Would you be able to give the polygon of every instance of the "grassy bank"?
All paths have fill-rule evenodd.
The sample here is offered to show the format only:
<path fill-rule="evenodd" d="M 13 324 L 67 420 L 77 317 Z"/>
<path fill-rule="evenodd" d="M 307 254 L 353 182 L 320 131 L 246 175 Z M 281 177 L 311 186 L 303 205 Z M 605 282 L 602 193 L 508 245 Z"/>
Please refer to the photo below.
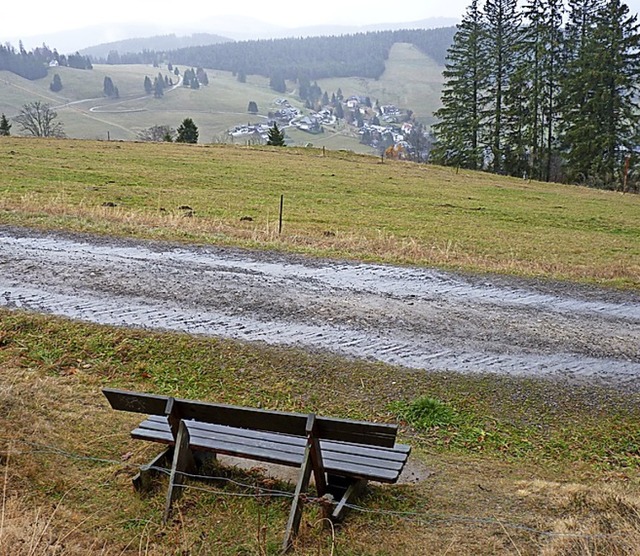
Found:
<path fill-rule="evenodd" d="M 636 289 L 640 287 L 640 196 L 534 182 L 432 166 L 390 161 L 348 153 L 301 149 L 247 148 L 217 145 L 202 146 L 10 138 L 0 141 L 0 223 L 118 235 L 289 250 L 316 255 L 445 267 L 480 272 L 493 272 L 588 282 Z M 284 226 L 282 236 L 278 234 L 279 195 L 284 195 Z"/>
<path fill-rule="evenodd" d="M 221 482 L 191 482 L 172 522 L 161 526 L 164 478 L 151 496 L 141 497 L 132 491 L 129 480 L 138 465 L 148 460 L 158 448 L 130 440 L 127 434 L 140 417 L 109 410 L 99 388 L 107 385 L 228 403 L 402 423 L 402 441 L 413 445 L 412 466 L 419 481 L 388 487 L 373 487 L 361 505 L 334 534 L 321 528 L 317 507 L 308 507 L 297 549 L 299 554 L 418 554 L 422 553 L 489 554 L 636 554 L 640 528 L 640 448 L 638 395 L 576 387 L 541 380 L 419 372 L 284 349 L 182 335 L 123 330 L 5 311 L 0 316 L 0 471 L 4 477 L 0 554 L 37 554 L 24 548 L 45 544 L 53 554 L 276 554 L 290 502 L 272 491 L 291 492 L 291 487 L 255 471 L 214 470 Z M 426 395 L 439 401 L 453 418 L 430 427 L 413 426 L 402 420 L 408 405 Z"/>

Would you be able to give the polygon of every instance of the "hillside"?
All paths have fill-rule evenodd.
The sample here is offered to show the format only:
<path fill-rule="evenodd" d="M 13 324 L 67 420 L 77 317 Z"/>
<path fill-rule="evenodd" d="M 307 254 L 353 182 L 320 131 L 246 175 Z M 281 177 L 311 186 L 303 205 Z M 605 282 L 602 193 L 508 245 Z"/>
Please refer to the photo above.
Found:
<path fill-rule="evenodd" d="M 78 308 L 78 284 L 115 288 L 110 299 L 141 298 L 141 284 L 132 268 L 155 273 L 164 308 L 178 325 L 184 318 L 172 297 L 180 297 L 202 325 L 209 301 L 221 299 L 234 310 L 253 316 L 259 297 L 285 320 L 300 311 L 292 294 L 293 276 L 305 286 L 305 320 L 356 327 L 375 340 L 377 320 L 406 333 L 425 320 L 424 303 L 442 336 L 466 334 L 470 323 L 487 318 L 486 306 L 502 304 L 500 328 L 474 326 L 475 338 L 530 353 L 529 346 L 552 356 L 587 351 L 601 357 L 589 336 L 602 330 L 601 345 L 621 361 L 636 365 L 637 310 L 640 287 L 640 197 L 439 167 L 315 149 L 37 139 L 1 137 L 0 225 L 5 249 L 18 244 L 32 255 L 37 242 L 47 254 L 47 266 L 30 257 L 14 257 L 11 273 L 5 258 L 0 314 L 0 474 L 2 478 L 0 555 L 127 556 L 277 554 L 293 489 L 282 469 L 272 478 L 261 468 L 210 467 L 217 481 L 188 481 L 174 517 L 162 525 L 167 477 L 159 477 L 152 492 L 142 497 L 131 488 L 131 476 L 158 451 L 128 436 L 141 416 L 110 410 L 99 389 L 109 386 L 230 404 L 400 424 L 401 442 L 412 445 L 410 474 L 399 485 L 373 485 L 341 525 L 327 530 L 313 498 L 309 499 L 295 554 L 302 556 L 454 554 L 480 556 L 500 554 L 639 554 L 640 538 L 640 400 L 634 376 L 626 376 L 630 388 L 602 387 L 580 378 L 580 369 L 565 368 L 566 381 L 518 374 L 464 373 L 436 366 L 419 370 L 322 352 L 195 335 L 92 324 L 28 312 L 10 293 L 25 287 L 25 277 L 56 285 Z M 443 271 L 432 296 L 416 281 L 396 296 L 386 280 L 370 280 L 384 269 L 406 276 L 407 268 L 347 263 L 344 259 L 474 271 L 455 275 L 487 292 L 484 300 L 468 296 L 453 273 Z M 236 264 L 253 286 L 240 291 L 220 291 L 220 273 L 233 283 Z M 329 313 L 323 284 L 336 283 L 336 268 L 349 278 L 333 288 L 342 296 Z M 75 243 L 73 276 L 63 264 L 59 240 Z M 199 286 L 175 288 L 177 264 L 186 276 L 199 275 Z M 122 281 L 115 284 L 86 254 L 107 260 Z M 376 295 L 375 305 L 363 310 L 361 285 L 366 284 Z M 231 262 L 210 272 L 214 250 Z M 259 262 L 278 278 L 267 290 Z M 278 235 L 279 195 L 284 195 L 284 228 Z M 443 297 L 459 303 L 448 319 L 443 312 Z M 261 324 L 279 336 L 279 326 L 266 318 Z M 524 336 L 537 339 L 535 347 L 518 343 Z M 147 258 L 136 257 L 141 245 Z"/>
<path fill-rule="evenodd" d="M 99 139 L 135 139 L 139 131 L 155 125 L 167 125 L 176 128 L 185 117 L 192 117 L 200 130 L 200 142 L 207 143 L 223 139 L 227 130 L 239 124 L 266 122 L 268 112 L 277 109 L 274 100 L 279 97 L 286 98 L 294 106 L 304 111 L 303 102 L 297 97 L 295 83 L 287 82 L 288 93 L 280 95 L 271 90 L 268 78 L 249 75 L 245 83 L 241 83 L 229 72 L 208 70 L 210 85 L 196 90 L 180 88 L 168 92 L 160 100 L 144 94 L 143 83 L 145 75 L 152 78 L 160 72 L 170 75 L 166 65 L 156 69 L 150 65 L 95 65 L 93 70 L 79 70 L 63 67 L 49 69 L 47 78 L 30 81 L 7 72 L 0 72 L 0 112 L 10 117 L 16 115 L 24 103 L 39 100 L 54 105 L 69 137 Z M 390 51 L 383 75 L 378 79 L 352 78 L 320 80 L 319 85 L 330 94 L 341 87 L 345 95 L 365 95 L 384 103 L 394 103 L 403 108 L 411 108 L 418 120 L 428 123 L 438 105 L 442 68 L 412 46 L 397 44 Z M 303 145 L 309 142 L 332 149 L 347 149 L 359 152 L 371 152 L 370 148 L 362 144 L 354 130 L 342 127 L 327 128 L 324 134 L 314 136 L 293 130 L 290 135 L 291 144 Z M 120 90 L 120 100 L 110 100 L 102 96 L 104 76 L 109 76 Z M 61 93 L 52 93 L 48 88 L 54 73 L 60 74 L 63 85 Z M 259 113 L 255 116 L 246 113 L 249 100 L 258 103 Z M 18 134 L 17 126 L 11 131 Z"/>
<path fill-rule="evenodd" d="M 79 54 L 92 57 L 93 60 L 102 59 L 106 61 L 110 53 L 117 52 L 120 58 L 125 54 L 132 53 L 136 54 L 145 51 L 156 51 L 173 50 L 182 48 L 207 45 L 232 41 L 232 39 L 219 35 L 207 33 L 196 33 L 186 36 L 178 36 L 175 34 L 171 34 L 148 37 L 132 38 L 95 45 L 81 50 Z"/>
<path fill-rule="evenodd" d="M 439 265 L 482 272 L 501 272 L 593 282 L 637 289 L 640 285 L 640 230 L 637 217 L 640 210 L 640 196 L 598 191 L 582 187 L 540 183 L 482 173 L 387 160 L 383 165 L 379 158 L 317 149 L 251 148 L 227 145 L 196 145 L 42 140 L 3 137 L 0 155 L 4 184 L 1 218 L 7 225 L 27 216 L 48 226 L 70 225 L 79 231 L 96 229 L 123 234 L 123 225 L 134 235 L 238 244 L 257 243 L 328 256 L 344 256 L 423 265 Z M 273 236 L 279 195 L 287 197 L 286 241 Z M 184 219 L 176 208 L 185 204 L 193 208 L 197 217 Z M 113 211 L 100 207 L 109 202 L 119 206 Z"/>

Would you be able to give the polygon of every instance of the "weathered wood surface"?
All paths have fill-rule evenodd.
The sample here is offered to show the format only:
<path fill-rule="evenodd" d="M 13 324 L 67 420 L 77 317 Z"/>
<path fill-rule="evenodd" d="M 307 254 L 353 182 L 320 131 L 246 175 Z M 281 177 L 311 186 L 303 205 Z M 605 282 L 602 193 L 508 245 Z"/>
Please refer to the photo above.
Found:
<path fill-rule="evenodd" d="M 274 411 L 221 404 L 215 404 L 175 398 L 172 406 L 183 419 L 250 429 L 306 437 L 307 414 Z M 397 434 L 397 425 L 383 424 L 323 417 L 317 417 L 315 430 L 318 437 L 322 439 L 393 448 Z M 106 388 L 102 390 L 114 409 L 142 413 L 149 415 L 166 415 L 165 411 L 170 398 L 166 396 L 157 396 L 114 389 Z"/>

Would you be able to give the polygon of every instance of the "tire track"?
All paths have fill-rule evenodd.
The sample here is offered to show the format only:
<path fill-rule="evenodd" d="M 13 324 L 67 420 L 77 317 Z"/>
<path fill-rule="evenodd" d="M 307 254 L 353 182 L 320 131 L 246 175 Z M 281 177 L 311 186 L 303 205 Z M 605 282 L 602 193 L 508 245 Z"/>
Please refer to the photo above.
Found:
<path fill-rule="evenodd" d="M 240 340 L 327 350 L 346 356 L 364 358 L 412 368 L 541 376 L 585 381 L 640 390 L 640 305 L 638 295 L 550 284 L 538 285 L 504 278 L 472 277 L 431 270 L 303 259 L 293 256 L 206 247 L 186 247 L 160 243 L 99 239 L 58 234 L 48 236 L 29 231 L 0 228 L 0 306 L 54 314 L 96 323 L 227 337 Z"/>

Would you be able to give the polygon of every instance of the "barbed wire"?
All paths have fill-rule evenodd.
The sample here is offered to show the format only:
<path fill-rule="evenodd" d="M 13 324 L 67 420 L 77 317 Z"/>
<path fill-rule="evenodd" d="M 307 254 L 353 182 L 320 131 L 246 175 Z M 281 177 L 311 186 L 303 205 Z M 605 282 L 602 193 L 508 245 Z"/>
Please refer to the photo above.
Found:
<path fill-rule="evenodd" d="M 365 514 L 392 517 L 416 523 L 431 523 L 435 522 L 454 523 L 465 523 L 477 525 L 495 525 L 550 538 L 571 538 L 587 540 L 618 538 L 623 533 L 594 534 L 548 531 L 493 517 L 479 517 L 460 515 L 410 511 L 389 510 L 369 508 L 348 502 L 344 506 L 354 511 Z M 185 478 L 210 482 L 215 481 L 225 482 L 253 492 L 232 492 L 190 484 L 176 484 L 175 487 L 229 497 L 246 498 L 295 498 L 295 493 L 269 488 L 262 485 L 244 483 L 229 477 L 182 472 L 174 471 Z M 56 447 L 22 439 L 3 439 L 4 442 L 20 443 L 34 448 L 27 451 L 18 451 L 16 455 L 27 454 L 49 453 L 71 459 L 118 466 L 134 470 L 151 470 L 168 476 L 172 474 L 172 469 L 156 465 L 135 464 L 120 460 L 96 457 L 67 451 Z M 301 495 L 306 504 L 325 506 L 329 504 L 336 507 L 337 501 L 305 493 Z"/>

